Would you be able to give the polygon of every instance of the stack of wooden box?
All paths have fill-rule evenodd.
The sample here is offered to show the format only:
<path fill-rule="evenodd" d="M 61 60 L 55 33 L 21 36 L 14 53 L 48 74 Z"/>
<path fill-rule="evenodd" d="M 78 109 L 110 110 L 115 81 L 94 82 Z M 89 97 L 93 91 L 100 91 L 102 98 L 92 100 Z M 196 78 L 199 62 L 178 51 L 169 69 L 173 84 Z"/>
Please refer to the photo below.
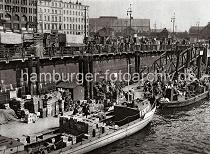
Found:
<path fill-rule="evenodd" d="M 43 109 L 39 109 L 40 114 L 40 118 L 46 118 L 47 116 L 47 108 L 41 108 Z"/>
<path fill-rule="evenodd" d="M 30 114 L 26 114 L 25 118 L 25 122 L 29 124 L 30 123 L 35 123 L 37 120 L 37 115 L 32 113 L 28 113 Z"/>

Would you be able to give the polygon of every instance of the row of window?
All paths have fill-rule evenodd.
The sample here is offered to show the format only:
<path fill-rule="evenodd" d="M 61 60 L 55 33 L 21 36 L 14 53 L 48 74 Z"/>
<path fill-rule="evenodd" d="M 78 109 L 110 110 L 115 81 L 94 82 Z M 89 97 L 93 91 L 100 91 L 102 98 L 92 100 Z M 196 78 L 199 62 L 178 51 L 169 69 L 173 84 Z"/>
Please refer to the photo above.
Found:
<path fill-rule="evenodd" d="M 62 22 L 62 16 L 58 16 L 52 15 L 50 20 L 50 16 L 40 14 L 39 16 L 39 20 L 41 21 L 45 20 L 43 21 L 50 21 L 51 20 L 53 22 Z M 85 19 L 84 18 L 80 18 L 68 17 L 63 17 L 63 21 L 66 22 L 75 22 L 84 23 Z M 89 20 L 88 18 L 86 22 L 87 22 L 88 24 Z"/>
<path fill-rule="evenodd" d="M 80 32 L 68 31 L 64 31 L 65 34 L 69 34 L 78 35 L 82 35 L 86 33 L 84 32 Z M 88 31 L 86 34 L 88 35 Z"/>
<path fill-rule="evenodd" d="M 42 2 L 38 4 L 38 5 L 42 4 L 41 5 L 53 7 L 58 7 L 62 8 L 62 7 L 66 8 L 79 9 L 84 9 L 84 6 L 80 4 L 82 3 L 76 3 L 76 4 L 69 2 L 71 3 L 60 2 L 56 2 L 44 1 L 40 1 Z"/>
<path fill-rule="evenodd" d="M 26 21 L 32 22 L 36 22 L 36 16 L 28 16 L 28 21 L 26 16 L 22 16 L 21 18 L 17 15 L 11 16 L 11 15 L 7 13 L 5 16 L 5 18 L 9 20 L 13 19 L 15 21 L 19 21 L 28 22 Z M 0 13 L 0 19 L 3 19 L 4 17 L 3 13 Z"/>
<path fill-rule="evenodd" d="M 8 4 L 18 4 L 25 5 L 36 6 L 36 1 L 34 0 L 5 0 L 5 3 Z M 3 0 L 0 0 L 0 2 L 3 2 Z"/>
<path fill-rule="evenodd" d="M 66 30 L 80 30 L 78 31 L 83 30 L 81 31 L 85 30 L 85 26 L 81 25 L 67 24 L 63 24 L 63 28 L 62 29 L 62 24 L 52 23 L 53 24 L 47 23 L 44 24 L 44 26 L 41 22 L 39 25 L 40 25 L 40 29 L 51 30 L 49 29 L 56 30 L 63 30 L 61 29 Z M 86 29 L 88 29 L 88 25 L 87 24 Z"/>
<path fill-rule="evenodd" d="M 64 14 L 69 15 L 83 16 L 86 14 L 82 11 L 75 11 L 67 10 L 63 10 L 63 14 L 66 15 Z M 42 13 L 47 13 L 58 14 L 62 14 L 62 10 L 51 9 L 53 10 L 50 12 L 50 9 L 45 9 L 47 8 L 43 9 L 41 8 L 38 10 Z"/>
<path fill-rule="evenodd" d="M 0 4 L 0 10 L 5 10 L 7 12 L 13 12 L 11 13 L 15 12 L 19 12 L 27 14 L 28 13 L 32 14 L 36 14 L 36 9 L 34 8 L 30 8 L 24 7 L 14 6 L 12 7 L 11 5 L 7 5 L 3 6 L 4 5 Z"/>

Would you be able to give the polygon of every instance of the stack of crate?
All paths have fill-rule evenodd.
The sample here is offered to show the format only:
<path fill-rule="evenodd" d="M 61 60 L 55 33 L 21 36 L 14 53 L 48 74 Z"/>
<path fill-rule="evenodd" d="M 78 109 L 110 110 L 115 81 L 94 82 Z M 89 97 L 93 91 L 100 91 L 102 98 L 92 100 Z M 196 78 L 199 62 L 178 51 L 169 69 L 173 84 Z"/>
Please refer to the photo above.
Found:
<path fill-rule="evenodd" d="M 59 111 L 63 113 L 64 111 L 64 103 L 65 101 L 64 100 L 60 100 L 59 103 Z"/>
<path fill-rule="evenodd" d="M 39 97 L 33 96 L 33 100 L 34 108 L 34 113 L 37 113 L 39 108 Z"/>
<path fill-rule="evenodd" d="M 76 144 L 76 136 L 71 135 L 67 134 L 66 134 L 62 136 L 61 137 L 63 141 L 66 145 L 66 146 L 70 146 L 71 145 Z"/>
<path fill-rule="evenodd" d="M 72 142 L 72 144 L 76 144 L 76 138 L 78 137 L 71 135 L 69 135 L 69 140 L 73 141 Z"/>
<path fill-rule="evenodd" d="M 47 108 L 42 108 L 40 109 L 39 110 L 40 114 L 40 118 L 46 118 L 47 116 Z"/>
<path fill-rule="evenodd" d="M 25 122 L 29 124 L 29 123 L 33 123 L 37 121 L 37 115 L 32 113 L 30 113 L 26 115 L 25 118 Z"/>

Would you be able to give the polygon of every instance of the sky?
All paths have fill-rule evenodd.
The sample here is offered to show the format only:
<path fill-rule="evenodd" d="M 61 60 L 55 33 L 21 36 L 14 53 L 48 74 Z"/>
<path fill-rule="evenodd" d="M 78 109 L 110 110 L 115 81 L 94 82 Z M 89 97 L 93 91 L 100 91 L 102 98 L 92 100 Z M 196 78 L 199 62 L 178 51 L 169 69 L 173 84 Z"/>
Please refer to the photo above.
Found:
<path fill-rule="evenodd" d="M 133 18 L 138 19 L 150 19 L 150 28 L 154 29 L 156 22 L 156 29 L 165 28 L 172 30 L 172 24 L 171 19 L 175 13 L 175 19 L 176 31 L 183 31 L 187 30 L 188 31 L 191 26 L 194 26 L 199 23 L 200 26 L 205 26 L 210 20 L 210 0 L 79 0 L 84 4 L 90 6 L 89 11 L 89 17 L 110 16 L 116 16 L 120 18 L 128 18 L 127 13 L 128 8 L 132 3 Z"/>

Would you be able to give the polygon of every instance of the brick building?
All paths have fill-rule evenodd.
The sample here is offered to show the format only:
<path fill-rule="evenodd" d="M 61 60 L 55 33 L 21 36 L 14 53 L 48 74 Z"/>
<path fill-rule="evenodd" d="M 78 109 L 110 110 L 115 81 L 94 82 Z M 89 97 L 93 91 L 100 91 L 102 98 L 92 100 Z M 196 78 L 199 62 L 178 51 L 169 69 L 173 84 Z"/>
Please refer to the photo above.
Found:
<path fill-rule="evenodd" d="M 112 16 L 102 16 L 98 18 L 90 18 L 90 23 L 89 31 L 92 32 L 96 32 L 105 27 L 114 29 L 114 31 L 119 33 L 120 32 L 124 32 L 130 25 L 130 20 L 128 19 L 122 19 Z M 149 32 L 150 30 L 150 19 L 132 19 L 131 26 L 132 24 L 132 29 L 137 33 L 145 32 Z"/>
<path fill-rule="evenodd" d="M 202 38 L 201 33 L 201 31 L 205 28 L 202 26 L 197 27 L 199 26 L 191 26 L 189 30 L 190 41 L 192 42 L 196 42 L 200 39 Z"/>
<path fill-rule="evenodd" d="M 37 8 L 36 1 L 34 0 L 0 0 L 0 20 L 1 18 L 0 24 L 1 30 L 4 29 L 5 29 L 8 31 L 18 31 L 16 32 L 35 30 L 36 28 L 37 18 Z"/>

